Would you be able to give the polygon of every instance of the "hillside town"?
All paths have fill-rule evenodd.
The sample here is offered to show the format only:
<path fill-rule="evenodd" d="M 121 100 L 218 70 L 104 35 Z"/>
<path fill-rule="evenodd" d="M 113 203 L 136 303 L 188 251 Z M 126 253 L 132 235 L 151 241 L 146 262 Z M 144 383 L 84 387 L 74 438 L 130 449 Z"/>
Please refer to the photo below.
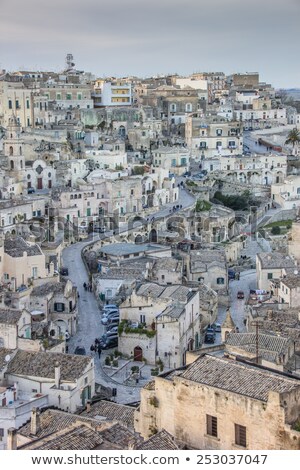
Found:
<path fill-rule="evenodd" d="M 186 76 L 176 75 L 101 77 L 77 68 L 73 55 L 69 52 L 56 70 L 0 70 L 0 450 L 183 450 L 300 450 L 300 97 L 262 81 L 259 72 L 196 72 Z"/>

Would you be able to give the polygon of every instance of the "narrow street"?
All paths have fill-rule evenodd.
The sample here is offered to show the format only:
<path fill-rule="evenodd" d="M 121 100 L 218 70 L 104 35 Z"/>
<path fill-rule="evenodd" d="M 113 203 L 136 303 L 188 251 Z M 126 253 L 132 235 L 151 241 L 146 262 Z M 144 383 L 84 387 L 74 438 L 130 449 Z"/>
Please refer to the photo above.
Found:
<path fill-rule="evenodd" d="M 86 350 L 86 354 L 91 355 L 90 348 L 96 337 L 100 337 L 104 332 L 104 328 L 101 322 L 101 314 L 94 293 L 86 291 L 83 287 L 83 282 L 88 283 L 88 274 L 85 268 L 81 255 L 82 249 L 94 240 L 96 241 L 100 238 L 107 238 L 113 236 L 112 232 L 108 232 L 104 235 L 92 234 L 91 238 L 84 242 L 75 243 L 70 245 L 63 250 L 62 259 L 63 266 L 68 268 L 70 280 L 76 285 L 80 296 L 78 300 L 78 329 L 76 335 L 68 340 L 69 353 L 74 353 L 76 346 L 83 346 Z M 140 388 L 131 386 L 120 385 L 113 381 L 105 374 L 100 366 L 100 359 L 95 355 L 95 372 L 96 382 L 108 387 L 117 387 L 117 395 L 116 400 L 120 403 L 127 403 L 139 400 Z M 190 207 L 194 202 L 194 198 L 185 190 L 181 188 L 178 202 L 184 208 Z M 169 215 L 169 208 L 175 203 L 164 206 L 164 208 L 153 215 L 157 219 Z M 123 224 L 120 228 L 119 233 L 127 230 L 127 225 Z M 101 363 L 103 363 L 106 352 L 102 351 Z"/>
<path fill-rule="evenodd" d="M 239 330 L 241 332 L 245 331 L 245 326 L 244 322 L 245 314 L 245 304 L 249 295 L 250 289 L 256 289 L 256 270 L 255 269 L 251 270 L 248 270 L 241 273 L 240 280 L 232 280 L 229 282 L 230 298 L 230 307 L 232 318 Z M 219 308 L 218 317 L 218 323 L 223 323 L 226 316 L 226 312 L 227 308 L 223 306 Z M 237 291 L 243 291 L 245 295 L 245 299 L 237 299 Z M 220 333 L 216 339 L 220 342 Z"/>

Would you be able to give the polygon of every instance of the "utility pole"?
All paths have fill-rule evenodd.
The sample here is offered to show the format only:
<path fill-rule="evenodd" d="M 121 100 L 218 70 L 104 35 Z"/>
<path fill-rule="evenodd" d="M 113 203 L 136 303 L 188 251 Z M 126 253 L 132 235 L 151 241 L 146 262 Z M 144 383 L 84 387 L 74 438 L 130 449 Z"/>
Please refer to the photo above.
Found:
<path fill-rule="evenodd" d="M 259 328 L 262 327 L 263 327 L 263 322 L 257 320 L 252 322 L 251 321 L 251 326 L 255 326 L 256 330 L 256 364 L 258 364 L 259 356 Z"/>

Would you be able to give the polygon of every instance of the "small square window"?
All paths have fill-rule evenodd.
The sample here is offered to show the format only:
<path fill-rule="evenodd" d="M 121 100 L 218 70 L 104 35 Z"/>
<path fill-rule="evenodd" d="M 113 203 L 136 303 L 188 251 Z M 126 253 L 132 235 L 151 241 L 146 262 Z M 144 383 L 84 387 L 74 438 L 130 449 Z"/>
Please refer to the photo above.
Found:
<path fill-rule="evenodd" d="M 214 437 L 218 437 L 217 426 L 217 418 L 213 416 L 209 415 L 206 415 L 207 433 L 209 435 Z"/>
<path fill-rule="evenodd" d="M 241 425 L 235 424 L 235 444 L 241 446 L 241 447 L 245 447 L 247 446 L 246 433 L 246 427 Z"/>

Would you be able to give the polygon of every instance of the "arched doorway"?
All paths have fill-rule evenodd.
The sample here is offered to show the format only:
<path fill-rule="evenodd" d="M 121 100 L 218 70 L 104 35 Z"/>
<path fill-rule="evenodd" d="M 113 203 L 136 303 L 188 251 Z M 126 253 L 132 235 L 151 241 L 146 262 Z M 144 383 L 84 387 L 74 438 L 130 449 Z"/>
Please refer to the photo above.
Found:
<path fill-rule="evenodd" d="M 153 228 L 150 232 L 149 237 L 149 242 L 152 243 L 157 243 L 157 239 L 158 239 L 157 235 L 157 231 L 154 229 Z"/>
<path fill-rule="evenodd" d="M 140 234 L 136 236 L 135 239 L 135 244 L 139 244 L 143 243 L 143 239 L 141 235 Z"/>
<path fill-rule="evenodd" d="M 143 359 L 143 351 L 141 347 L 140 346 L 136 346 L 134 349 L 134 361 L 142 361 Z"/>

